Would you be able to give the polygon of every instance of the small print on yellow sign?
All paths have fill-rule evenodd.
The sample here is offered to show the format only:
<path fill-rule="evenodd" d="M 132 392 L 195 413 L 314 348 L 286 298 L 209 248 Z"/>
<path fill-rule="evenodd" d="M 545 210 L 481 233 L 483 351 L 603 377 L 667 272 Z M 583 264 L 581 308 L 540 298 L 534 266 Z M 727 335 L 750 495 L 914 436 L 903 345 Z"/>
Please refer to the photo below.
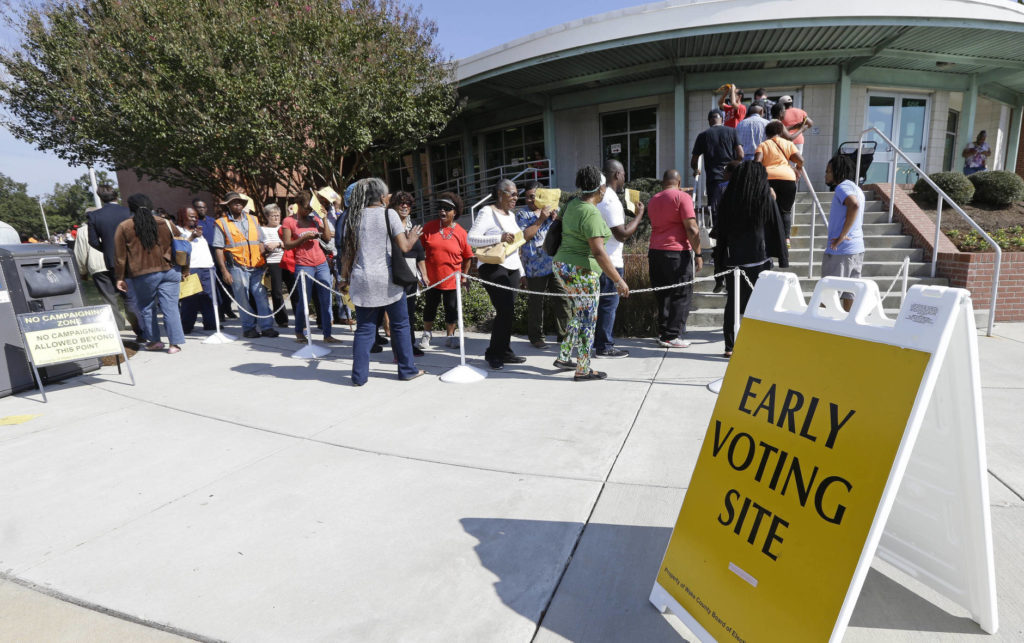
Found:
<path fill-rule="evenodd" d="M 824 641 L 830 638 L 899 448 L 930 354 L 922 352 L 746 318 L 730 364 L 657 580 L 716 640 L 757 641 Z"/>

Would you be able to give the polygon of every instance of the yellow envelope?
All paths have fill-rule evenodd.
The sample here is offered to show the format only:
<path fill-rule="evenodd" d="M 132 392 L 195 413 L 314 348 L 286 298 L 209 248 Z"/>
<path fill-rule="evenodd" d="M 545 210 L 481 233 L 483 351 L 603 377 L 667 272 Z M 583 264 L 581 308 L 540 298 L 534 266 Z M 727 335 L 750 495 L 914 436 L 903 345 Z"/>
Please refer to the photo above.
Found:
<path fill-rule="evenodd" d="M 625 189 L 624 192 L 626 209 L 632 213 L 636 213 L 637 209 L 636 207 L 640 198 L 638 190 L 629 189 Z"/>
<path fill-rule="evenodd" d="M 561 195 L 561 189 L 537 188 L 535 195 L 535 203 L 538 208 L 550 207 L 554 209 L 558 209 Z"/>

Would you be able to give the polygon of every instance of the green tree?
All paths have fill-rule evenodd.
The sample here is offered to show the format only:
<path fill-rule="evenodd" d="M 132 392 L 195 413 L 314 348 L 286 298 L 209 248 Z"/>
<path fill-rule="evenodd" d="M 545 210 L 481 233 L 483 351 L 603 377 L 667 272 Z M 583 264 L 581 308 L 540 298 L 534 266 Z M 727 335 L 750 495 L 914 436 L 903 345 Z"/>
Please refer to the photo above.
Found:
<path fill-rule="evenodd" d="M 40 6 L 28 3 L 9 15 L 8 23 L 23 37 L 19 47 L 0 53 L 6 77 L 0 77 L 0 98 L 11 115 L 6 124 L 15 135 L 72 163 L 130 169 L 174 185 L 221 194 L 238 186 L 260 203 L 279 185 L 292 192 L 329 183 L 339 187 L 373 161 L 397 156 L 440 132 L 457 110 L 453 65 L 434 44 L 436 25 L 397 0 L 200 0 L 168 2 L 164 0 L 48 0 Z"/>
<path fill-rule="evenodd" d="M 0 172 L 0 220 L 12 226 L 21 234 L 41 238 L 45 236 L 44 227 L 37 201 L 27 193 L 27 184 L 17 182 Z"/>
<path fill-rule="evenodd" d="M 43 203 L 51 233 L 64 232 L 76 224 L 80 224 L 85 220 L 85 209 L 95 205 L 89 174 L 85 173 L 72 183 L 61 183 L 55 184 L 53 193 L 45 197 Z M 112 182 L 108 174 L 102 171 L 97 171 L 97 184 Z"/>

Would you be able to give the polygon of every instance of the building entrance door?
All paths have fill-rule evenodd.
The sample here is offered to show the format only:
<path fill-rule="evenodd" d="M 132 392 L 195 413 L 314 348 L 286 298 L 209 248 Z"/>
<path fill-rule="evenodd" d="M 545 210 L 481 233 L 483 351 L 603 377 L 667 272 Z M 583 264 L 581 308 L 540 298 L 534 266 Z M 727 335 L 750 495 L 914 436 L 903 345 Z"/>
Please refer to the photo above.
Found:
<path fill-rule="evenodd" d="M 925 167 L 929 124 L 929 96 L 893 93 L 871 92 L 868 96 L 868 103 L 864 128 L 877 127 L 914 161 L 912 165 L 902 158 L 898 158 L 896 169 L 896 183 L 915 183 L 919 177 L 918 170 L 928 171 Z M 875 140 L 878 144 L 872 164 L 868 171 L 867 183 L 892 182 L 891 162 L 896 153 L 872 132 L 865 140 Z"/>

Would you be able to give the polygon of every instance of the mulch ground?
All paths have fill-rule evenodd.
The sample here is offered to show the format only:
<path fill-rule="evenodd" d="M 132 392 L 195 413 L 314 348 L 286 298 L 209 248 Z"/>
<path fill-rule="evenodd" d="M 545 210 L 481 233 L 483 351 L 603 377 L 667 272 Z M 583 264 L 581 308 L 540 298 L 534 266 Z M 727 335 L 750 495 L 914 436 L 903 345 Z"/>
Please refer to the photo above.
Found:
<path fill-rule="evenodd" d="M 1024 202 L 1018 202 L 1004 208 L 977 204 L 969 204 L 961 207 L 981 228 L 990 233 L 1000 229 L 1024 225 Z M 959 230 L 966 231 L 973 230 L 972 226 L 946 205 L 943 209 L 942 224 L 942 231 Z M 911 194 L 911 197 L 931 219 L 935 220 L 936 206 Z"/>

